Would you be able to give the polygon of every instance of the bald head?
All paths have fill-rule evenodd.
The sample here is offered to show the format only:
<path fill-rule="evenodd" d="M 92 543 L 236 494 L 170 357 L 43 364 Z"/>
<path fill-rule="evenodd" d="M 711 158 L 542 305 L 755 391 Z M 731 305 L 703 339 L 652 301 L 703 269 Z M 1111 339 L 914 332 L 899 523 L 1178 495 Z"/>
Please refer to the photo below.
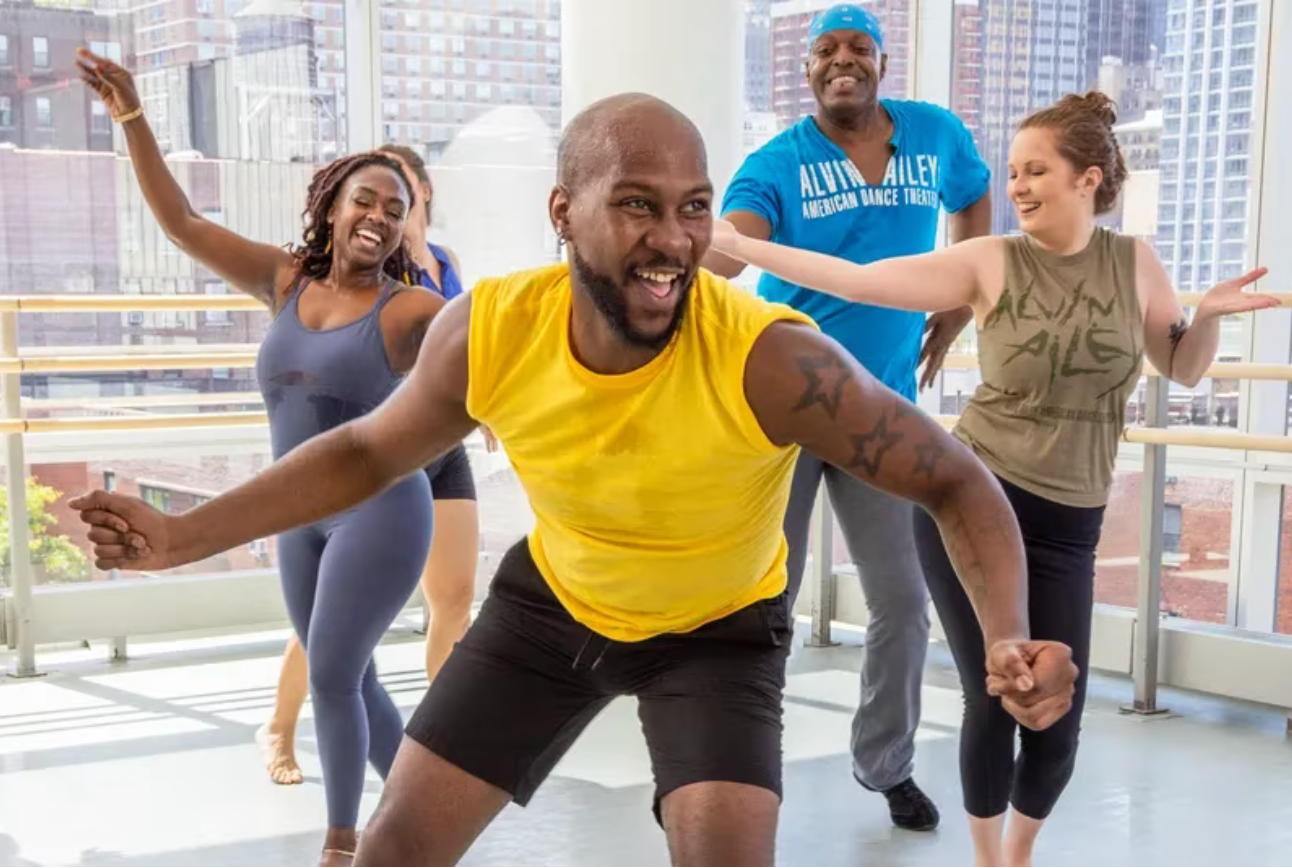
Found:
<path fill-rule="evenodd" d="M 700 166 L 707 172 L 707 159 L 703 140 L 697 128 L 685 115 L 663 100 L 642 93 L 626 93 L 602 99 L 583 110 L 567 125 L 558 148 L 558 183 L 572 191 L 625 163 L 638 162 L 662 150 L 693 149 Z"/>
<path fill-rule="evenodd" d="M 669 104 L 645 94 L 623 94 L 599 101 L 580 113 L 567 125 L 558 151 L 558 181 L 549 198 L 549 215 L 557 235 L 565 241 L 576 302 L 574 318 L 593 328 L 608 328 L 624 347 L 657 351 L 665 347 L 683 319 L 692 282 L 711 240 L 713 188 L 708 175 L 704 143 L 696 126 Z"/>

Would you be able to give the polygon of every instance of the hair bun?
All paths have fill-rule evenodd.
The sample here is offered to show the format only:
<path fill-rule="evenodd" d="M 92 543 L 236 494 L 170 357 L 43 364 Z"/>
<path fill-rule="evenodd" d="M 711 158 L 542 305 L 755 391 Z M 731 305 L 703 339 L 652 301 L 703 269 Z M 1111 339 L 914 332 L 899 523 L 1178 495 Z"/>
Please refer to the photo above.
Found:
<path fill-rule="evenodd" d="M 1116 102 L 1101 91 L 1093 90 L 1081 95 L 1074 94 L 1064 97 L 1064 101 L 1071 100 L 1075 105 L 1099 118 L 1102 123 L 1110 129 L 1117 123 L 1118 109 Z"/>

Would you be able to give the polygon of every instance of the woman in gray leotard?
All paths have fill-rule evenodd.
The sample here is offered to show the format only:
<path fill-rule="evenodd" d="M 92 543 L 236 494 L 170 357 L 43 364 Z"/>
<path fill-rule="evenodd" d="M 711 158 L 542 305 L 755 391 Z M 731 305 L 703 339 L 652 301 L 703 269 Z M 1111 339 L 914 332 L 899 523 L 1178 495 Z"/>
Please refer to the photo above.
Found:
<path fill-rule="evenodd" d="M 446 302 L 438 294 L 400 283 L 403 274 L 416 269 L 403 248 L 403 227 L 415 196 L 400 164 L 387 155 L 367 152 L 338 160 L 316 174 L 309 188 L 304 244 L 289 251 L 245 239 L 197 215 L 171 175 L 145 118 L 130 74 L 117 65 L 82 50 L 83 77 L 122 125 L 143 196 L 170 240 L 235 287 L 262 301 L 276 315 L 257 360 L 257 373 L 267 410 L 275 459 L 322 432 L 372 411 L 393 391 L 413 364 L 430 321 Z M 278 557 L 283 589 L 292 622 L 307 651 L 328 814 L 321 864 L 348 864 L 355 848 L 357 819 L 367 761 L 385 777 L 402 737 L 402 720 L 394 704 L 377 680 L 371 653 L 417 585 L 429 548 L 432 525 L 430 487 L 425 473 L 410 476 L 354 510 L 278 537 Z"/>
<path fill-rule="evenodd" d="M 469 625 L 479 549 L 478 518 L 474 480 L 466 448 L 461 444 L 426 468 L 431 487 L 434 522 L 431 547 L 420 584 L 430 610 L 430 622 L 425 648 L 427 680 L 432 680 Z M 404 274 L 404 283 L 418 284 L 441 295 L 447 301 L 463 293 L 456 257 L 446 248 L 429 245 L 425 240 L 430 219 L 432 190 L 429 175 L 422 159 L 408 147 L 386 144 L 377 150 L 396 158 L 413 187 L 414 199 L 405 224 L 404 237 L 409 258 L 421 268 L 421 274 Z M 275 783 L 290 785 L 304 781 L 294 751 L 294 732 L 308 691 L 307 659 L 295 635 L 289 639 L 283 659 L 272 717 L 255 733 L 268 773 Z M 488 431 L 484 432 L 490 452 L 498 447 Z"/>

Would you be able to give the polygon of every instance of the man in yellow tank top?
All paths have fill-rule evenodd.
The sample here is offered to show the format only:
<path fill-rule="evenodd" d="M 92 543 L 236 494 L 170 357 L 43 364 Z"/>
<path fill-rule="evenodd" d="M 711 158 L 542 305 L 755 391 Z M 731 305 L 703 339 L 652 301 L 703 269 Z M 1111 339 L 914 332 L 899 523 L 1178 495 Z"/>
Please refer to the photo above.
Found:
<path fill-rule="evenodd" d="M 363 864 L 448 864 L 457 860 L 510 799 L 524 804 L 586 724 L 616 696 L 635 695 L 656 776 L 656 809 L 675 861 L 684 864 L 771 864 L 781 784 L 781 693 L 792 630 L 785 595 L 785 541 L 780 529 L 799 447 L 929 511 L 937 520 L 985 630 L 989 686 L 1026 726 L 1046 727 L 1067 711 L 1075 673 L 1064 645 L 1028 641 L 1022 546 L 1010 507 L 989 472 L 937 424 L 877 382 L 799 313 L 755 299 L 698 267 L 712 236 L 712 195 L 703 143 L 692 123 L 650 96 L 626 95 L 596 103 L 572 122 L 563 136 L 549 216 L 567 247 L 569 263 L 488 281 L 448 305 L 433 323 L 408 381 L 378 411 L 300 446 L 256 479 L 182 516 L 163 516 L 135 498 L 95 491 L 74 503 L 91 529 L 100 568 L 153 569 L 177 565 L 347 509 L 433 460 L 483 422 L 504 442 L 537 516 L 535 530 L 502 560 L 483 608 L 415 713 L 377 812 L 364 833 L 356 861 Z"/>

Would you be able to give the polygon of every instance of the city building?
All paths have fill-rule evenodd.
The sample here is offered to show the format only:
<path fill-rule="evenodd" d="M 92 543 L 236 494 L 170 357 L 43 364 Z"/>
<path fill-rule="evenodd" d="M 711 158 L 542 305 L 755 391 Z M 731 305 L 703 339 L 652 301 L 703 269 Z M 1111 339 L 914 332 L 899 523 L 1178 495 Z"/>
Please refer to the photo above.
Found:
<path fill-rule="evenodd" d="M 244 0 L 118 0 L 118 6 L 128 4 L 129 24 L 134 42 L 134 71 L 141 73 L 233 56 L 237 39 L 232 17 L 244 4 Z"/>
<path fill-rule="evenodd" d="M 123 45 L 116 37 L 113 17 L 97 13 L 88 0 L 73 0 L 55 5 L 27 0 L 4 3 L 0 17 L 0 142 L 27 148 L 112 151 L 112 124 L 102 103 L 82 86 L 72 64 L 75 50 L 84 44 L 118 62 L 124 58 Z"/>
<path fill-rule="evenodd" d="M 980 0 L 956 0 L 953 9 L 953 30 L 955 41 L 953 57 L 951 108 L 974 136 L 978 137 L 982 128 L 983 52 L 982 10 Z"/>
<path fill-rule="evenodd" d="M 761 113 L 772 112 L 772 44 L 771 11 L 774 0 L 745 0 L 745 22 L 746 28 L 745 51 L 745 95 L 747 111 Z"/>
<path fill-rule="evenodd" d="M 1124 67 L 1133 68 L 1149 65 L 1153 52 L 1153 0 L 1084 0 L 1087 15 L 1086 80 L 1092 82 L 1098 79 L 1100 69 L 1106 58 L 1118 58 Z M 1122 106 L 1124 114 L 1128 107 Z M 1127 114 L 1124 119 L 1133 119 Z"/>
<path fill-rule="evenodd" d="M 1017 124 L 1032 111 L 1052 104 L 1064 94 L 1083 91 L 1088 83 L 1086 74 L 1087 28 L 1089 24 L 1085 0 L 981 0 L 980 10 L 982 33 L 982 106 L 977 140 L 980 152 L 992 171 L 991 191 L 994 203 L 1007 203 L 1008 151 Z M 994 207 L 992 233 L 1006 234 L 1017 230 L 1017 216 L 1011 207 Z M 961 38 L 974 39 L 957 33 L 957 52 Z"/>
<path fill-rule="evenodd" d="M 234 15 L 235 42 L 231 55 L 139 72 L 136 77 L 139 93 L 159 143 L 166 153 L 191 151 L 208 158 L 320 163 L 329 161 L 342 153 L 343 129 L 334 95 L 319 89 L 313 20 L 306 16 L 299 4 L 272 0 L 256 0 Z"/>
<path fill-rule="evenodd" d="M 1155 240 L 1158 228 L 1160 189 L 1160 153 L 1163 118 L 1162 109 L 1150 109 L 1139 119 L 1118 124 L 1114 129 L 1125 159 L 1128 173 L 1118 204 L 1117 219 L 1122 231 L 1151 243 Z"/>
<path fill-rule="evenodd" d="M 1163 127 L 1161 145 L 1161 194 L 1158 219 L 1157 249 L 1177 289 L 1202 290 L 1219 280 L 1241 274 L 1245 266 L 1256 69 L 1258 3 L 1254 0 L 1172 0 L 1167 17 L 1164 55 Z"/>

